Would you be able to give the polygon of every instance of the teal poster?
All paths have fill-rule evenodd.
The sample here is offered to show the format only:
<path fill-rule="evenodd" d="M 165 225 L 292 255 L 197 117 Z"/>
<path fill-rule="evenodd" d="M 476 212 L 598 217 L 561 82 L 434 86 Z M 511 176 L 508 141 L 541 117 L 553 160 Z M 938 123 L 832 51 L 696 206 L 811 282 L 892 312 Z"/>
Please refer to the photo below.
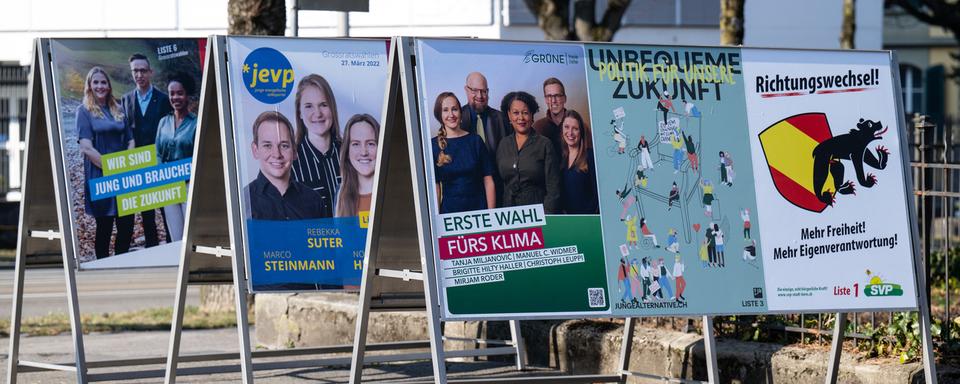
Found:
<path fill-rule="evenodd" d="M 762 264 L 755 251 L 760 239 L 757 234 L 756 201 L 750 154 L 740 52 L 736 49 L 601 45 L 586 45 L 586 58 L 598 168 L 600 201 L 608 281 L 615 313 L 632 316 L 644 315 L 729 312 L 733 307 L 751 311 L 765 309 Z"/>

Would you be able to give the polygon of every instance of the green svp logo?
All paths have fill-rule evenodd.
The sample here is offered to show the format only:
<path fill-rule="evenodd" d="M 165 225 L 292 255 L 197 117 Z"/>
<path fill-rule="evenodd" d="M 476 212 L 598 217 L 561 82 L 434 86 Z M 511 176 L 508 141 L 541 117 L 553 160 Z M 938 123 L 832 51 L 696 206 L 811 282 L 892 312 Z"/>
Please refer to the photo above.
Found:
<path fill-rule="evenodd" d="M 884 282 L 882 278 L 874 274 L 870 279 L 868 284 L 864 288 L 864 294 L 869 297 L 878 296 L 903 296 L 903 291 L 901 285 L 888 282 Z M 871 271 L 867 270 L 867 276 L 871 275 Z"/>
<path fill-rule="evenodd" d="M 248 54 L 242 65 L 242 77 L 246 88 L 251 95 L 260 102 L 267 104 L 277 104 L 286 99 L 292 91 L 295 75 L 289 60 L 280 52 L 272 48 L 266 47 L 261 47 Z"/>

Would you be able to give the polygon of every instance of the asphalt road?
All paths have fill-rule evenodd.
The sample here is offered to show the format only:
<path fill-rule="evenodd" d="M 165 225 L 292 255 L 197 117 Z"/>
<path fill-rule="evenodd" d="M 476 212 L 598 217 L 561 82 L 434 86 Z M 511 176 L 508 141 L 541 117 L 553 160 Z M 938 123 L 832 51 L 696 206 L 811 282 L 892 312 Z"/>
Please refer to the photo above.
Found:
<path fill-rule="evenodd" d="M 88 362 L 143 357 L 159 357 L 167 355 L 168 332 L 151 331 L 85 335 L 84 340 Z M 316 366 L 307 368 L 281 369 L 254 372 L 256 383 L 286 384 L 291 383 L 344 383 L 349 381 L 349 366 Z M 432 367 L 429 361 L 368 364 L 363 375 L 364 382 L 380 381 L 409 383 L 418 382 L 432 382 Z M 70 363 L 73 358 L 72 344 L 69 335 L 41 337 L 24 337 L 21 342 L 21 360 L 55 363 Z M 519 375 L 556 375 L 560 373 L 555 370 L 539 367 L 529 367 L 525 373 L 517 372 L 511 362 L 448 362 L 447 368 L 451 378 L 472 378 L 515 377 Z M 182 355 L 226 352 L 237 352 L 238 339 L 235 329 L 183 331 Z M 19 376 L 18 383 L 73 383 L 77 381 L 72 373 L 48 372 L 25 373 Z M 202 375 L 183 375 L 178 377 L 177 383 L 240 383 L 239 372 Z M 87 371 L 92 374 L 137 370 L 157 371 L 164 369 L 163 364 L 135 367 L 113 368 L 92 368 Z M 0 380 L 6 380 L 9 339 L 0 338 Z M 239 364 L 237 360 L 182 364 L 178 367 L 188 372 L 191 367 Z M 254 364 L 270 361 L 285 361 L 347 356 L 335 355 L 256 359 Z M 143 378 L 134 380 L 110 381 L 131 384 L 162 383 L 162 378 Z M 251 328 L 252 342 L 256 344 L 255 331 Z"/>
<path fill-rule="evenodd" d="M 176 283 L 177 268 L 153 268 L 155 269 L 84 271 L 77 273 L 78 291 L 81 313 L 102 313 L 173 306 Z M 67 313 L 64 273 L 62 267 L 49 269 L 29 269 L 25 276 L 24 301 L 23 309 L 25 317 L 41 316 L 50 313 Z M 12 297 L 14 270 L 4 268 L 0 273 L 0 318 L 9 318 L 12 308 Z M 187 305 L 199 305 L 199 287 L 191 286 L 188 290 Z"/>

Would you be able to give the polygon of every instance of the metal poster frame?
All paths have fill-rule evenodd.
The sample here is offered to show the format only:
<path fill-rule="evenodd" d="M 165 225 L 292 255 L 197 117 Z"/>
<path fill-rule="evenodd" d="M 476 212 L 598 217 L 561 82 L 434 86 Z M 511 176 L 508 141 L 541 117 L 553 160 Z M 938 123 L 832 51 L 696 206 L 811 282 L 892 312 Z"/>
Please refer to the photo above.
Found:
<path fill-rule="evenodd" d="M 431 334 L 431 349 L 435 383 L 448 382 L 444 361 L 452 355 L 444 350 L 440 324 L 447 320 L 442 315 L 442 309 L 437 301 L 440 297 L 435 271 L 430 213 L 424 167 L 428 164 L 420 142 L 421 130 L 415 66 L 416 67 L 415 38 L 401 37 L 398 44 L 399 70 L 404 107 L 397 112 L 406 123 L 406 148 L 400 145 L 392 145 L 400 153 L 383 152 L 379 158 L 382 164 L 388 164 L 382 172 L 378 164 L 378 175 L 374 190 L 372 220 L 375 224 L 388 215 L 393 220 L 403 219 L 406 226 L 416 226 L 422 265 L 421 271 L 384 271 L 369 267 L 366 262 L 375 262 L 379 248 L 378 239 L 391 237 L 385 228 L 376 226 L 370 231 L 362 287 L 372 284 L 374 277 L 395 277 L 407 279 L 423 279 L 426 290 L 428 324 Z M 669 381 L 694 382 L 698 381 L 669 378 L 629 371 L 629 364 L 635 319 L 626 316 L 619 369 L 616 375 L 541 377 L 522 378 L 526 382 L 562 380 L 566 382 L 601 381 L 624 382 L 628 376 L 632 376 Z M 392 215 L 377 212 L 377 208 L 398 210 L 393 204 L 384 205 L 384 198 L 377 193 L 380 183 L 391 185 L 392 191 L 404 184 L 405 189 L 408 176 L 414 198 L 411 203 L 414 215 Z M 920 311 L 924 350 L 924 366 L 927 383 L 936 383 L 936 374 L 931 345 L 928 299 L 918 291 L 918 308 L 907 308 Z M 364 359 L 365 321 L 370 298 L 361 288 L 362 323 L 358 321 L 350 383 L 361 382 Z M 717 383 L 720 379 L 713 325 L 713 314 L 702 316 L 708 383 Z M 835 383 L 839 372 L 839 359 L 846 319 L 841 312 L 838 316 L 833 348 L 827 370 L 826 383 Z M 922 265 L 916 239 L 918 232 L 915 219 L 911 226 L 915 283 L 919 287 L 925 284 L 924 277 L 916 270 Z M 495 318 L 477 318 L 473 320 L 521 320 L 531 318 L 557 318 L 557 316 L 508 316 Z M 390 171 L 397 167 L 394 163 L 404 161 L 404 154 L 409 159 L 409 169 L 399 168 L 400 174 L 391 176 Z M 909 175 L 909 161 L 901 156 L 902 175 Z M 910 178 L 905 176 L 905 196 L 909 196 L 912 187 Z M 907 199 L 908 214 L 915 218 L 915 208 L 911 199 Z M 901 96 L 895 89 L 897 110 L 902 110 Z M 514 381 L 518 378 L 492 379 L 487 381 Z M 904 133 L 904 122 L 898 120 L 897 127 Z M 891 54 L 891 68 L 896 68 L 896 58 Z M 905 136 L 901 135 L 901 149 L 906 147 Z M 899 77 L 894 69 L 894 82 L 899 85 Z M 575 318 L 607 317 L 599 316 L 578 316 Z M 792 313 L 785 311 L 772 311 L 769 313 Z M 459 317 L 451 320 L 471 320 Z M 883 309 L 883 311 L 895 311 L 898 309 Z"/>
<path fill-rule="evenodd" d="M 69 208 L 59 123 L 56 107 L 52 70 L 49 38 L 35 39 L 29 86 L 30 91 L 26 130 L 21 202 L 12 301 L 9 357 L 6 376 L 7 383 L 14 384 L 21 373 L 52 371 L 73 372 L 78 383 L 82 383 L 144 377 L 157 377 L 156 373 L 148 370 L 132 370 L 104 373 L 89 373 L 88 369 L 152 365 L 164 363 L 165 357 L 155 357 L 93 361 L 86 360 L 78 299 L 76 275 L 78 270 L 72 235 L 64 232 L 72 228 Z M 70 321 L 74 361 L 69 363 L 51 363 L 23 360 L 19 358 L 24 296 L 23 291 L 26 269 L 39 267 L 63 267 L 67 299 L 67 310 Z"/>
<path fill-rule="evenodd" d="M 247 308 L 249 274 L 241 226 L 242 217 L 239 202 L 239 185 L 233 133 L 233 121 L 227 65 L 230 59 L 227 44 L 228 36 L 216 35 L 208 39 L 208 49 L 201 94 L 197 144 L 194 149 L 193 181 L 189 187 L 189 196 L 174 310 L 169 348 L 164 373 L 165 383 L 175 383 L 178 375 L 241 372 L 242 383 L 254 383 L 253 372 L 259 370 L 303 368 L 325 366 L 344 366 L 351 363 L 350 357 L 341 357 L 258 363 L 253 362 L 253 358 L 288 357 L 350 352 L 355 345 L 341 345 L 266 351 L 254 351 L 250 341 Z M 229 259 L 232 279 L 222 282 L 234 286 L 239 347 L 239 353 L 199 354 L 181 355 L 182 324 L 188 284 L 211 283 L 207 279 L 196 281 L 196 265 L 204 266 L 221 264 L 223 259 Z M 428 341 L 408 341 L 404 342 L 380 343 L 368 346 L 369 350 L 393 352 L 373 358 L 378 362 L 385 362 L 429 358 L 429 353 L 396 354 L 406 350 L 428 348 Z M 377 310 L 407 310 L 418 307 L 408 293 L 379 292 Z M 179 363 L 216 360 L 231 360 L 239 358 L 241 363 L 198 367 L 178 368 Z M 397 97 L 395 75 L 391 73 L 386 92 L 384 110 L 390 109 Z M 389 115 L 381 115 L 384 128 L 393 125 Z M 276 39 L 288 39 L 283 37 L 270 37 Z"/>

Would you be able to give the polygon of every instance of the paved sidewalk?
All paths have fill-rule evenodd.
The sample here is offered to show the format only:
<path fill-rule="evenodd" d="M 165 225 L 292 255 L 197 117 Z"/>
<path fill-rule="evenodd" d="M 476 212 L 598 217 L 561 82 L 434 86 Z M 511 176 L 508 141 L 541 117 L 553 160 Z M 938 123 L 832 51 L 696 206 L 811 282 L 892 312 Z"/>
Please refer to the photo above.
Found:
<path fill-rule="evenodd" d="M 84 339 L 88 361 L 129 358 L 165 356 L 168 345 L 168 332 L 125 332 L 123 333 L 86 335 Z M 255 371 L 256 383 L 336 383 L 349 381 L 349 366 Z M 21 359 L 25 360 L 55 363 L 70 362 L 73 358 L 71 338 L 68 334 L 48 337 L 26 337 L 21 340 Z M 184 331 L 181 351 L 186 354 L 236 352 L 238 343 L 236 331 L 232 329 Z M 422 362 L 381 364 L 369 365 L 364 371 L 364 381 L 419 382 L 432 380 L 432 368 L 429 362 Z M 447 364 L 451 377 L 506 377 L 519 375 L 512 364 L 484 362 L 453 362 Z M 75 383 L 75 378 L 71 373 L 51 372 L 20 374 L 18 383 Z M 235 383 L 240 381 L 239 373 L 181 376 L 177 383 Z M 5 382 L 8 355 L 9 339 L 3 337 L 0 341 L 0 380 Z M 162 383 L 162 377 L 153 379 L 125 380 L 120 383 Z M 238 360 L 186 365 L 180 367 L 222 364 L 238 364 Z M 559 374 L 556 371 L 540 368 L 531 368 L 539 374 Z M 91 369 L 90 373 L 102 373 L 126 370 Z M 163 370 L 162 364 L 137 368 L 153 370 Z M 320 356 L 296 357 L 296 359 L 315 359 Z"/>

